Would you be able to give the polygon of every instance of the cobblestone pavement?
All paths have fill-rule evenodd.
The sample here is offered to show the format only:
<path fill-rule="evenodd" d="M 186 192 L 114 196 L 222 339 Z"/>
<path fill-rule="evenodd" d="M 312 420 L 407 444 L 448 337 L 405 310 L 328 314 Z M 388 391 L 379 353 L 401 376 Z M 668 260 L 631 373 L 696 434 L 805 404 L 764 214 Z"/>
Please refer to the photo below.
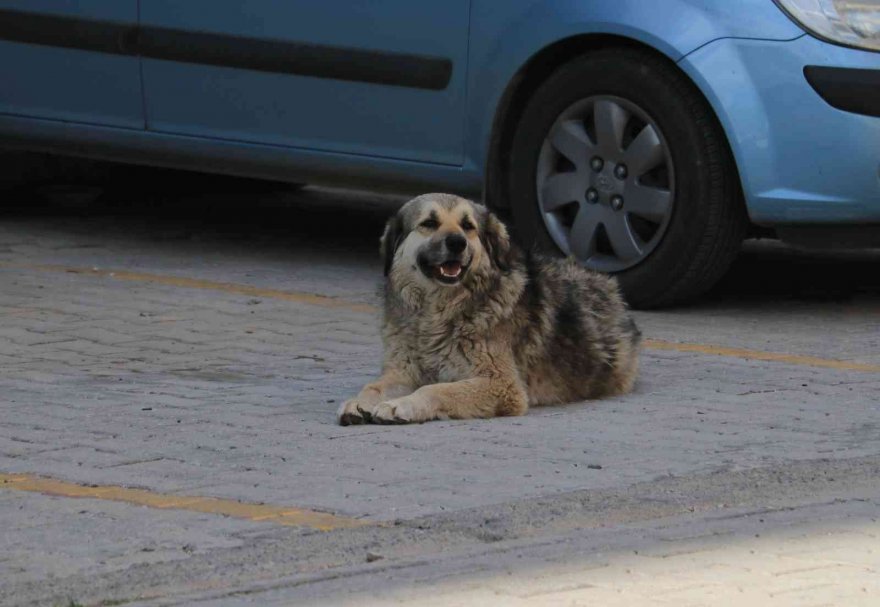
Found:
<path fill-rule="evenodd" d="M 143 604 L 273 605 L 315 603 L 524 604 L 878 604 L 877 518 L 880 501 L 880 252 L 807 254 L 772 245 L 751 245 L 720 288 L 697 305 L 637 316 L 653 346 L 646 349 L 636 391 L 623 398 L 535 410 L 522 418 L 391 427 L 334 425 L 334 409 L 376 373 L 381 352 L 375 307 L 381 270 L 375 246 L 384 219 L 401 198 L 323 189 L 293 194 L 206 181 L 181 192 L 155 183 L 145 191 L 109 195 L 97 209 L 22 206 L 0 214 L 0 541 L 0 605 Z M 338 521 L 362 521 L 366 526 L 323 531 L 253 515 L 254 504 L 335 514 Z M 21 478 L 62 480 L 57 489 L 27 489 Z M 241 512 L 214 506 L 241 502 Z"/>

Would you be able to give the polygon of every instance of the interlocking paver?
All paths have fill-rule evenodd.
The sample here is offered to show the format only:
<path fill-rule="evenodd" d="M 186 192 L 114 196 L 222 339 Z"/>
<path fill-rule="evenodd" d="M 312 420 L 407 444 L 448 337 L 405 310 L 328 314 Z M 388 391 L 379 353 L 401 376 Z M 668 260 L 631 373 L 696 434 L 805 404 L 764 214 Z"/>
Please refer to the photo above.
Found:
<path fill-rule="evenodd" d="M 326 295 L 376 306 L 381 269 L 374 251 L 383 213 L 351 218 L 350 231 L 373 230 L 362 238 L 334 240 L 327 230 L 300 229 L 295 235 L 202 221 L 180 226 L 166 219 L 20 217 L 0 223 L 0 265 L 0 301 L 0 471 L 41 474 L 81 483 L 113 484 L 325 510 L 382 521 L 397 521 L 580 491 L 606 491 L 659 481 L 826 460 L 842 462 L 880 455 L 880 379 L 869 373 L 665 350 L 645 350 L 637 391 L 622 398 L 534 410 L 524 418 L 426 424 L 422 426 L 341 428 L 334 423 L 334 410 L 377 372 L 381 355 L 377 314 L 212 289 L 199 289 L 44 268 L 40 265 L 123 270 Z M 869 362 L 880 362 L 878 300 L 869 296 L 842 308 L 821 304 L 726 305 L 717 303 L 694 309 L 638 314 L 646 337 Z M 652 559 L 694 570 L 724 537 L 707 530 L 701 537 L 653 540 L 652 555 L 639 556 L 642 585 L 661 578 Z M 20 547 L 47 541 L 10 504 L 38 504 L 53 514 L 52 529 L 61 530 L 71 514 L 63 499 L 32 496 L 16 503 L 0 489 L 0 524 Z M 605 586 L 608 570 L 591 572 L 589 586 L 577 586 L 578 572 L 547 578 L 548 593 L 560 601 L 631 602 L 639 591 Z M 112 507 L 120 525 L 57 531 L 72 543 L 105 532 L 109 569 L 137 564 L 120 529 L 147 515 L 122 504 Z M 669 574 L 662 593 L 654 586 L 639 595 L 658 604 L 683 604 L 712 596 L 715 581 Z M 38 580 L 70 554 L 62 552 L 0 563 L 17 580 Z M 873 556 L 844 561 L 849 546 L 862 546 L 859 535 L 837 555 L 854 581 Z M 187 533 L 224 537 L 228 530 L 201 516 Z M 798 574 L 790 574 L 778 591 L 806 592 Z M 714 572 L 740 567 L 738 575 L 753 575 L 719 553 Z M 492 601 L 499 596 L 477 584 L 469 599 Z M 97 560 L 84 569 L 57 569 L 57 575 L 102 569 Z M 659 494 L 657 503 L 687 499 Z M 820 544 L 806 543 L 806 554 L 814 554 Z M 526 593 L 532 580 L 519 580 Z"/>

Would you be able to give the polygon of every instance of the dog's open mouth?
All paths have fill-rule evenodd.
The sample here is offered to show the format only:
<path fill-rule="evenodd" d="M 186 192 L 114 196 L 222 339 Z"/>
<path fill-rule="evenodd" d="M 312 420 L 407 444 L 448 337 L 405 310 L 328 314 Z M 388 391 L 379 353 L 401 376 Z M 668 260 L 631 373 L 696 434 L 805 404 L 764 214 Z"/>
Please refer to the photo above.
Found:
<path fill-rule="evenodd" d="M 466 269 L 461 262 L 449 260 L 442 263 L 433 268 L 435 279 L 446 284 L 454 284 L 460 281 Z"/>

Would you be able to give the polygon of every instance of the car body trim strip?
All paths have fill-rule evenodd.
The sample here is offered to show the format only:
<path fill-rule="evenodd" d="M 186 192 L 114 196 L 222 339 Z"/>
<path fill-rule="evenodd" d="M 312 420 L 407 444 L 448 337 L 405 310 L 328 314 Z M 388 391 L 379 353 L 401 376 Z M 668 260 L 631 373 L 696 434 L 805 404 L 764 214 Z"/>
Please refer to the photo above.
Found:
<path fill-rule="evenodd" d="M 164 60 L 295 75 L 431 90 L 445 90 L 451 79 L 453 64 L 450 59 L 432 56 L 389 52 L 245 37 L 68 17 L 45 15 L 0 8 L 0 39 L 10 41 Z"/>

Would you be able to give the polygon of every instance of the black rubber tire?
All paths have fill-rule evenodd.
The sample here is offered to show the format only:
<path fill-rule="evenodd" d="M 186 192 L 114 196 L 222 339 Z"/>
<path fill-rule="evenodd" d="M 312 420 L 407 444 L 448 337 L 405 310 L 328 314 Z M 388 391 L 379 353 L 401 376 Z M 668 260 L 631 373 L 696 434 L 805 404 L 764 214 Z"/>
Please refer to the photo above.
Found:
<path fill-rule="evenodd" d="M 538 207 L 536 179 L 539 152 L 549 130 L 560 114 L 577 101 L 596 95 L 614 95 L 630 101 L 646 111 L 664 134 L 673 160 L 676 188 L 672 214 L 665 235 L 652 253 L 636 265 L 616 274 L 628 302 L 635 308 L 655 308 L 683 302 L 702 294 L 718 281 L 735 257 L 746 232 L 747 222 L 738 175 L 723 131 L 709 105 L 691 82 L 668 60 L 641 49 L 624 47 L 603 49 L 577 57 L 554 71 L 529 100 L 516 127 L 507 169 L 510 206 L 514 232 L 524 246 L 561 254 L 549 234 Z"/>

